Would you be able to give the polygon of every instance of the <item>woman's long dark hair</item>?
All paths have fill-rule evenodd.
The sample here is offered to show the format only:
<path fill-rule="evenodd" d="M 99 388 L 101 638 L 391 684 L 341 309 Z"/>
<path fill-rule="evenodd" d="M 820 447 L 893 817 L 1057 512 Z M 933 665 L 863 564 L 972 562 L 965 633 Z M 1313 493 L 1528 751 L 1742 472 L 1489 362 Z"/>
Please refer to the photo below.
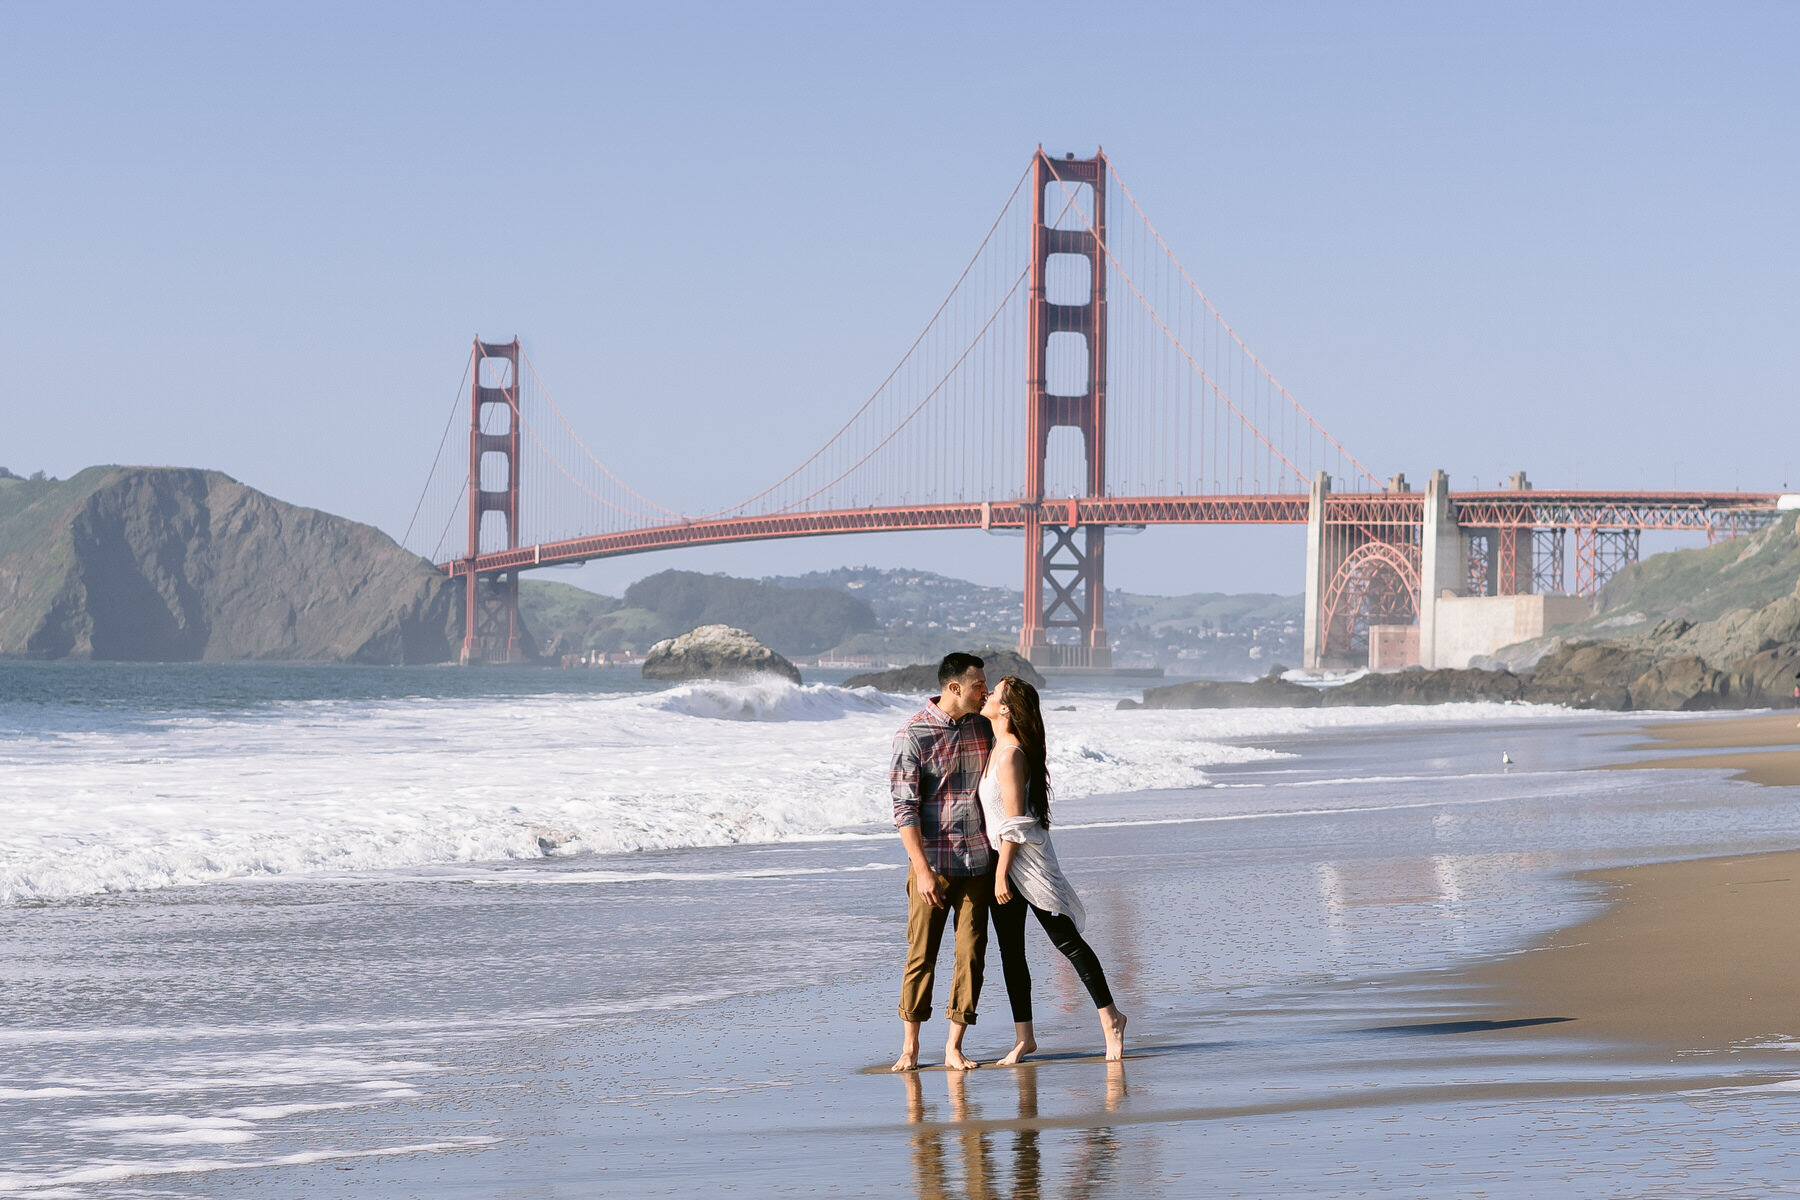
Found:
<path fill-rule="evenodd" d="M 1050 780 L 1047 765 L 1046 739 L 1037 690 L 1032 685 L 1015 676 L 1007 676 L 1000 681 L 997 690 L 1001 703 L 1007 707 L 1011 731 L 1021 744 L 1027 764 L 1027 808 L 1042 828 L 1050 828 L 1049 801 Z"/>

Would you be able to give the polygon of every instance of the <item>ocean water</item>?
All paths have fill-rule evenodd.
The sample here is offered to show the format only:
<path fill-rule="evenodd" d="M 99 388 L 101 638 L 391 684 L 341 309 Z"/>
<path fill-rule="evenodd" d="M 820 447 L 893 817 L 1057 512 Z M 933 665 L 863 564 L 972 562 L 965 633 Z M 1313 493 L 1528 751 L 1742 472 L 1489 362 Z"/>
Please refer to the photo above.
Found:
<path fill-rule="evenodd" d="M 625 672 L 354 671 L 341 668 L 0 664 L 0 765 L 8 820 L 0 831 L 0 902 L 52 899 L 178 885 L 494 861 L 815 839 L 883 823 L 890 811 L 882 766 L 893 731 L 921 700 L 819 683 L 689 684 L 660 690 Z M 1207 768 L 1279 756 L 1248 741 L 1315 730 L 1375 729 L 1419 720 L 1407 710 L 1247 711 L 1207 714 L 1114 711 L 1120 691 L 1057 690 L 1052 768 L 1061 798 L 1208 786 Z M 1507 710 L 1474 704 L 1443 709 L 1438 720 L 1479 721 Z"/>
<path fill-rule="evenodd" d="M 1600 1107 L 1574 1158 L 1599 1160 L 1712 1120 L 1750 1170 L 1718 1156 L 1684 1166 L 1698 1188 L 1780 1176 L 1786 1126 L 1720 1117 L 1795 1095 L 1722 1090 L 1690 1065 L 1625 1071 L 1632 1117 L 1568 1083 L 1618 1088 L 1619 1068 L 1510 1049 L 1386 1035 L 1470 1013 L 1453 984 L 1429 982 L 1460 964 L 1521 950 L 1600 901 L 1568 873 L 1586 867 L 1792 845 L 1800 810 L 1789 790 L 1738 785 L 1713 772 L 1591 770 L 1630 757 L 1636 718 L 1507 705 L 1315 711 L 1116 712 L 1117 688 L 1047 691 L 1059 853 L 1088 902 L 1094 940 L 1144 1057 L 1111 1074 L 1078 1059 L 1097 1037 L 1080 987 L 1034 940 L 1045 1065 L 1030 1075 L 984 1072 L 953 1087 L 862 1073 L 891 1057 L 905 878 L 884 787 L 889 738 L 919 700 L 821 683 L 653 686 L 620 673 L 0 664 L 0 1196 L 608 1194 L 1184 1195 L 1197 1179 L 1280 1180 L 1284 1194 L 1338 1194 L 1333 1178 L 1375 1188 L 1409 1178 L 1445 1193 L 1444 1138 L 1504 1162 L 1483 1177 L 1482 1194 L 1535 1194 L 1570 1171 L 1516 1143 L 1573 1103 Z M 1428 1108 L 1463 1124 L 1429 1127 L 1405 1104 L 1365 1120 L 1367 1088 L 1453 1088 L 1473 1081 L 1526 1089 L 1523 1101 L 1473 1093 Z M 991 1058 L 1009 1032 L 996 977 L 970 1044 Z M 1025 1159 L 981 1122 L 1027 1118 L 1049 1122 Z M 1097 1107 L 1118 1116 L 1102 1138 L 1065 1116 Z M 1620 1195 L 1625 1169 L 1563 1194 Z M 1643 1157 L 1645 1187 L 1677 1177 Z M 1038 1184 L 983 1190 L 1028 1169 Z"/>

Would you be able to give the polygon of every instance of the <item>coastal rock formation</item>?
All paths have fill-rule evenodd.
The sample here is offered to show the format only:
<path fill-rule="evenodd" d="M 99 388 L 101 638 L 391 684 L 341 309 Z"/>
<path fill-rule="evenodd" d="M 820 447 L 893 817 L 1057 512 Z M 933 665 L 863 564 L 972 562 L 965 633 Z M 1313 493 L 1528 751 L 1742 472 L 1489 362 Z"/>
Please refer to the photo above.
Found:
<path fill-rule="evenodd" d="M 1584 642 L 1556 639 L 1534 650 L 1530 669 L 1409 670 L 1367 674 L 1342 685 L 1315 691 L 1270 677 L 1250 683 L 1188 683 L 1146 690 L 1143 702 L 1120 701 L 1119 708 L 1308 707 L 1298 693 L 1313 692 L 1324 706 L 1446 703 L 1456 701 L 1519 701 L 1614 711 L 1697 711 L 1790 705 L 1800 678 L 1800 589 L 1758 608 L 1739 610 L 1697 624 L 1680 617 L 1664 619 L 1644 634 L 1615 640 Z"/>
<path fill-rule="evenodd" d="M 1334 688 L 1323 689 L 1323 703 L 1327 706 L 1419 705 L 1464 701 L 1512 701 L 1522 699 L 1527 689 L 1525 682 L 1511 672 L 1458 669 L 1421 670 L 1387 673 L 1371 673 Z"/>
<path fill-rule="evenodd" d="M 1722 672 L 1710 667 L 1699 656 L 1687 655 L 1665 660 L 1653 666 L 1632 682 L 1628 690 L 1632 710 L 1693 711 L 1744 706 L 1733 702 L 1746 691 L 1744 679 L 1735 673 Z"/>
<path fill-rule="evenodd" d="M 911 665 L 852 676 L 843 685 L 848 688 L 873 687 L 883 691 L 902 693 L 934 693 L 938 690 L 937 663 Z M 1041 691 L 1047 686 L 1046 680 L 1029 661 L 1014 651 L 985 647 L 971 652 L 984 661 L 984 673 L 991 688 L 1007 675 L 1016 676 Z"/>
<path fill-rule="evenodd" d="M 455 656 L 461 619 L 460 592 L 427 561 L 407 552 L 374 527 L 278 501 L 218 472 L 176 468 L 93 467 L 66 481 L 0 480 L 0 656 L 145 661 L 320 661 L 393 664 L 447 661 Z"/>
<path fill-rule="evenodd" d="M 1318 707 L 1324 702 L 1322 690 L 1286 681 L 1273 674 L 1250 682 L 1192 681 L 1146 689 L 1141 702 L 1128 699 L 1119 701 L 1117 708 L 1182 709 L 1277 708 L 1301 708 Z"/>
<path fill-rule="evenodd" d="M 771 650 L 746 631 L 726 625 L 705 625 L 679 636 L 657 642 L 649 651 L 642 669 L 642 677 L 650 680 L 679 681 L 699 679 L 736 680 L 769 675 L 781 676 L 797 684 L 803 683 L 799 671 L 785 658 Z"/>

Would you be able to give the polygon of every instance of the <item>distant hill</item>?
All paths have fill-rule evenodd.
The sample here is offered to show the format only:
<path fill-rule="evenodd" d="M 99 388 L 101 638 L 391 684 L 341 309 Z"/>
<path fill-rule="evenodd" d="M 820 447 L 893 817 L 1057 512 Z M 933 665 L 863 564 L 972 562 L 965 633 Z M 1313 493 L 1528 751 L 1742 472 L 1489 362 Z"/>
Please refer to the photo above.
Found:
<path fill-rule="evenodd" d="M 460 642 L 461 605 L 458 590 L 427 561 L 400 548 L 381 530 L 329 514 L 283 503 L 218 472 L 179 468 L 98 466 L 65 480 L 0 476 L 0 656 L 148 661 L 242 660 L 422 663 L 452 660 Z"/>
<path fill-rule="evenodd" d="M 680 571 L 664 572 L 634 584 L 622 600 L 528 577 L 521 582 L 521 613 L 549 657 L 586 650 L 646 650 L 654 642 L 711 621 L 744 627 L 784 655 L 866 656 L 890 663 L 932 662 L 951 650 L 1016 644 L 1023 593 L 918 570 L 848 567 L 796 576 L 775 576 L 758 581 Z M 1108 627 L 1120 660 L 1159 663 L 1183 674 L 1252 679 L 1279 661 L 1298 663 L 1302 601 L 1299 596 L 1208 594 L 1161 597 L 1108 592 Z"/>
<path fill-rule="evenodd" d="M 1104 615 L 1117 662 L 1161 665 L 1175 673 L 1228 679 L 1257 677 L 1278 661 L 1296 665 L 1301 652 L 1303 597 L 1297 595 L 1200 593 L 1171 598 L 1108 590 Z M 839 587 L 867 600 L 885 627 L 853 637 L 835 648 L 836 653 L 883 658 L 890 662 L 923 662 L 974 644 L 1016 645 L 1023 603 L 1022 590 L 988 586 L 918 570 L 855 567 L 768 580 L 786 586 Z"/>
<path fill-rule="evenodd" d="M 549 657 L 587 650 L 646 650 L 655 642 L 709 624 L 726 624 L 747 630 L 780 654 L 806 656 L 826 651 L 855 634 L 877 628 L 878 620 L 867 602 L 842 590 L 818 587 L 788 587 L 777 583 L 673 570 L 646 577 L 628 588 L 622 601 L 558 583 L 521 580 L 521 616 Z"/>

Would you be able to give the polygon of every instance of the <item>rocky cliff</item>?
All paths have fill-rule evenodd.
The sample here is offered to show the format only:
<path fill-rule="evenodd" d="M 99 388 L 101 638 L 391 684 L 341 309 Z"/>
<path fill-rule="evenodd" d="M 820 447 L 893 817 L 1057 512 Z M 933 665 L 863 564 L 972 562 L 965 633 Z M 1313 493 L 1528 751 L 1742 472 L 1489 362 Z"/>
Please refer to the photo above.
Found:
<path fill-rule="evenodd" d="M 93 467 L 66 481 L 0 479 L 0 656 L 154 661 L 237 660 L 428 663 L 454 658 L 460 623 L 459 593 L 434 567 L 371 526 L 280 502 L 217 472 L 177 468 Z"/>

